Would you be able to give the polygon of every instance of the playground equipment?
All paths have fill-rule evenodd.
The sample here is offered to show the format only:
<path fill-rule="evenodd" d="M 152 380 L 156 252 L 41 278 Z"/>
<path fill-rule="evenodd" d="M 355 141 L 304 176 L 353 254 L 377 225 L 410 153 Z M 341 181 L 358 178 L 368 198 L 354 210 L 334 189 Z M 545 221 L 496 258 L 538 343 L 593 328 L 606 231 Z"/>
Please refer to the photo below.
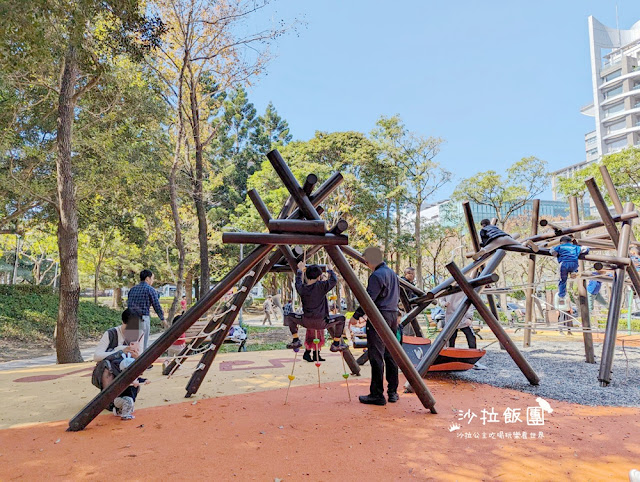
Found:
<path fill-rule="evenodd" d="M 632 203 L 628 203 L 624 208 L 605 166 L 599 166 L 608 193 L 618 215 L 612 216 L 600 191 L 593 177 L 586 179 L 585 184 L 602 220 L 580 224 L 577 198 L 570 197 L 571 226 L 565 228 L 542 220 L 538 222 L 539 214 L 539 200 L 534 200 L 533 205 L 531 236 L 523 240 L 538 244 L 537 250 L 521 245 L 503 245 L 502 250 L 529 254 L 528 281 L 526 292 L 525 325 L 524 347 L 530 346 L 533 326 L 533 289 L 535 278 L 535 264 L 537 256 L 553 256 L 548 247 L 561 236 L 573 234 L 576 244 L 589 247 L 593 250 L 616 250 L 616 256 L 589 253 L 580 255 L 579 271 L 585 273 L 584 261 L 592 261 L 596 263 L 596 269 L 601 269 L 603 265 L 614 268 L 614 273 L 598 380 L 603 388 L 610 383 L 614 350 L 626 276 L 636 294 L 640 294 L 640 275 L 631 262 L 629 255 L 629 248 L 632 243 L 631 223 L 638 215 Z M 595 359 L 585 280 L 584 276 L 578 283 L 578 301 L 587 363 L 595 363 Z M 472 239 L 478 238 L 470 211 L 465 210 L 465 215 Z M 587 236 L 582 235 L 587 231 L 605 226 L 606 233 Z M 538 235 L 537 228 L 538 224 L 551 227 L 551 231 Z M 622 224 L 618 230 L 617 223 Z"/>
<path fill-rule="evenodd" d="M 628 256 L 632 220 L 638 216 L 630 202 L 623 210 L 618 198 L 617 216 L 611 216 L 593 178 L 585 181 L 603 220 L 562 228 L 554 225 L 551 233 L 536 234 L 537 222 L 532 229 L 529 246 L 519 245 L 504 246 L 461 269 L 452 262 L 446 266 L 452 276 L 427 293 L 401 279 L 401 286 L 417 295 L 410 299 L 405 293 L 401 301 L 407 311 L 400 326 L 411 323 L 417 335 L 422 334 L 416 318 L 434 299 L 461 290 L 466 296 L 450 320 L 415 366 L 392 332 L 356 275 L 344 254 L 366 264 L 361 254 L 348 245 L 348 237 L 342 234 L 349 225 L 342 219 L 330 230 L 320 216 L 322 210 L 319 206 L 343 180 L 341 173 L 334 174 L 312 194 L 317 178 L 311 173 L 301 187 L 278 152 L 274 150 L 266 154 L 276 173 L 290 194 L 277 219 L 273 218 L 255 190 L 250 192 L 249 196 L 268 229 L 269 233 L 223 233 L 223 243 L 257 244 L 254 250 L 153 343 L 135 362 L 92 400 L 69 422 L 69 431 L 82 430 L 175 341 L 204 315 L 239 281 L 241 286 L 225 310 L 213 316 L 202 331 L 164 370 L 169 374 L 205 342 L 209 343 L 187 386 L 187 397 L 196 393 L 253 286 L 270 271 L 296 270 L 301 257 L 294 255 L 291 245 L 310 245 L 303 260 L 324 249 L 364 310 L 369 320 L 407 379 L 407 384 L 417 395 L 424 407 L 435 413 L 435 400 L 422 379 L 435 362 L 466 311 L 472 304 L 532 385 L 540 383 L 538 377 L 498 321 L 497 310 L 492 294 L 486 294 L 489 307 L 480 298 L 479 291 L 497 279 L 494 273 L 508 250 L 530 255 L 530 274 L 535 266 L 535 256 L 553 256 L 545 244 L 564 234 L 579 233 L 602 226 L 607 229 L 608 237 L 588 237 L 581 240 L 615 246 L 618 256 L 582 254 L 581 259 L 616 266 L 599 378 L 603 387 L 610 381 L 616 331 L 626 272 L 636 293 L 640 293 L 640 279 Z M 475 252 L 479 251 L 479 240 L 469 206 L 465 204 L 464 212 Z M 583 317 L 586 360 L 593 351 L 588 317 Z M 350 351 L 346 350 L 341 354 L 354 375 L 359 373 L 359 367 Z M 528 289 L 528 303 L 532 302 L 532 289 Z M 618 196 L 611 186 L 610 197 Z M 620 232 L 615 223 L 621 223 Z M 292 371 L 289 380 L 295 379 Z M 467 279 L 467 272 L 474 278 Z"/>
<path fill-rule="evenodd" d="M 215 286 L 166 331 L 126 370 L 92 400 L 70 421 L 68 431 L 82 430 L 152 363 L 161 356 L 176 339 L 199 319 L 237 283 L 242 280 L 241 286 L 228 311 L 210 321 L 206 329 L 206 333 L 214 333 L 211 343 L 212 348 L 205 352 L 187 387 L 187 396 L 196 392 L 213 361 L 237 314 L 253 285 L 283 258 L 291 270 L 295 271 L 298 260 L 291 249 L 292 245 L 312 245 L 317 250 L 324 249 L 364 310 L 370 322 L 380 336 L 425 408 L 436 414 L 435 400 L 348 262 L 339 246 L 347 247 L 348 237 L 342 234 L 348 227 L 346 221 L 340 221 L 331 230 L 322 232 L 319 205 L 343 180 L 342 175 L 334 173 L 312 196 L 312 190 L 318 179 L 315 175 L 309 175 L 302 188 L 278 152 L 274 150 L 268 153 L 267 157 L 290 195 L 279 215 L 280 220 L 294 220 L 298 223 L 271 223 L 272 229 L 283 232 L 255 233 L 223 233 L 223 242 L 256 243 L 256 248 L 237 265 Z M 252 191 L 250 196 L 267 227 L 273 219 L 256 191 Z M 346 351 L 342 354 L 352 370 L 359 370 L 350 352 Z M 188 356 L 188 351 L 194 348 L 192 344 L 184 349 L 181 358 Z M 166 369 L 171 371 L 179 361 L 174 360 Z M 277 247 L 277 251 L 269 256 L 272 250 Z"/>

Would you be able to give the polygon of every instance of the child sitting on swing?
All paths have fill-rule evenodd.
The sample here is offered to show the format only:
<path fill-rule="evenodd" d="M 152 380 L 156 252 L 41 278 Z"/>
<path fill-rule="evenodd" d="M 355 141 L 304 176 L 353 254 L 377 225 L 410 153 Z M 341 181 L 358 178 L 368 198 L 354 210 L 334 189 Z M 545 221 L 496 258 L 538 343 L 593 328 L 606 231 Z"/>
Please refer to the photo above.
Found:
<path fill-rule="evenodd" d="M 345 323 L 345 317 L 341 315 L 330 316 L 326 294 L 337 285 L 337 277 L 333 269 L 328 269 L 329 278 L 321 281 L 322 270 L 319 266 L 313 265 L 307 268 L 304 262 L 299 262 L 297 271 L 295 287 L 301 299 L 303 313 L 300 318 L 292 314 L 285 316 L 284 324 L 289 327 L 293 337 L 292 342 L 288 344 L 287 348 L 297 349 L 302 346 L 298 333 L 298 326 L 301 325 L 307 329 L 305 340 L 305 352 L 302 358 L 308 361 L 312 361 L 310 355 L 312 350 L 317 351 L 318 358 L 320 348 L 324 343 L 324 330 L 328 329 L 333 338 L 333 342 L 330 348 L 330 352 L 339 352 L 344 350 L 348 347 L 341 341 Z M 314 338 L 320 340 L 317 345 L 313 342 Z M 304 274 L 306 274 L 306 282 L 302 282 Z"/>

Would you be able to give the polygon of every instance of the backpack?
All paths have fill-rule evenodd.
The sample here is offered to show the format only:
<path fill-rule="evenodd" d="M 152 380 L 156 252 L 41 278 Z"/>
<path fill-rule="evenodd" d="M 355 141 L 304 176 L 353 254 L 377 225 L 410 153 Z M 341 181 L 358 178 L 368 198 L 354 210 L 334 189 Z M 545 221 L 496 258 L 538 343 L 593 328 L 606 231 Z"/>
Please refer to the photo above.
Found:
<path fill-rule="evenodd" d="M 121 373 L 120 364 L 125 356 L 122 352 L 116 352 L 97 363 L 97 364 L 92 373 L 92 384 L 101 390 L 103 389 L 102 384 L 102 376 L 105 368 L 107 369 L 116 377 Z M 118 345 L 118 337 L 117 328 L 111 328 L 107 331 L 109 338 L 109 343 L 106 351 L 113 351 Z"/>

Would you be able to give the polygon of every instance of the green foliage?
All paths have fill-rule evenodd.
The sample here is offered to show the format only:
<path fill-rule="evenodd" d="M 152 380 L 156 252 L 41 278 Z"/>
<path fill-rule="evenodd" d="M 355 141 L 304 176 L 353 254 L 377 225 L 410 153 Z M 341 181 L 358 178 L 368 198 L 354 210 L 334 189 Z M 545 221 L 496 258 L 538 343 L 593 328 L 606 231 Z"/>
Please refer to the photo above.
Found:
<path fill-rule="evenodd" d="M 461 181 L 456 188 L 452 198 L 457 201 L 467 200 L 492 207 L 502 227 L 513 213 L 537 195 L 545 190 L 549 180 L 549 175 L 546 162 L 534 157 L 528 157 L 516 162 L 502 175 L 493 170 L 482 172 Z"/>
<path fill-rule="evenodd" d="M 58 296 L 50 288 L 41 286 L 15 285 L 17 286 L 0 285 L 0 337 L 6 340 L 12 340 L 37 344 L 51 343 L 56 323 L 58 307 Z M 109 328 L 121 324 L 120 312 L 88 301 L 81 301 L 79 305 L 78 317 L 79 325 L 79 334 L 81 338 L 95 338 L 100 336 Z"/>
<path fill-rule="evenodd" d="M 602 175 L 599 168 L 603 164 L 607 169 L 623 203 L 630 200 L 637 205 L 640 201 L 640 172 L 638 168 L 640 164 L 640 147 L 629 147 L 617 153 L 606 156 L 599 162 L 590 164 L 583 169 L 577 172 L 574 177 L 558 177 L 558 190 L 566 196 L 583 196 L 586 192 L 585 178 L 594 177 L 604 195 L 607 202 L 612 203 L 603 185 Z"/>

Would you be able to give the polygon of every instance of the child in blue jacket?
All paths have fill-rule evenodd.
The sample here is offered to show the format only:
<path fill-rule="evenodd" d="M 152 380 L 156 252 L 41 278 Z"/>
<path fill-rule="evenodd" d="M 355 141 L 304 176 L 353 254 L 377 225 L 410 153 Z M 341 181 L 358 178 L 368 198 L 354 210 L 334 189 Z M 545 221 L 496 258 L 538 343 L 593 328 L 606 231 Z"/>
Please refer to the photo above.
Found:
<path fill-rule="evenodd" d="M 558 286 L 558 295 L 562 300 L 566 295 L 566 285 L 569 274 L 578 271 L 578 258 L 581 253 L 589 253 L 589 248 L 572 244 L 572 238 L 568 236 L 564 236 L 560 238 L 561 244 L 555 247 L 550 250 L 553 255 L 557 257 L 560 264 L 560 280 Z"/>

